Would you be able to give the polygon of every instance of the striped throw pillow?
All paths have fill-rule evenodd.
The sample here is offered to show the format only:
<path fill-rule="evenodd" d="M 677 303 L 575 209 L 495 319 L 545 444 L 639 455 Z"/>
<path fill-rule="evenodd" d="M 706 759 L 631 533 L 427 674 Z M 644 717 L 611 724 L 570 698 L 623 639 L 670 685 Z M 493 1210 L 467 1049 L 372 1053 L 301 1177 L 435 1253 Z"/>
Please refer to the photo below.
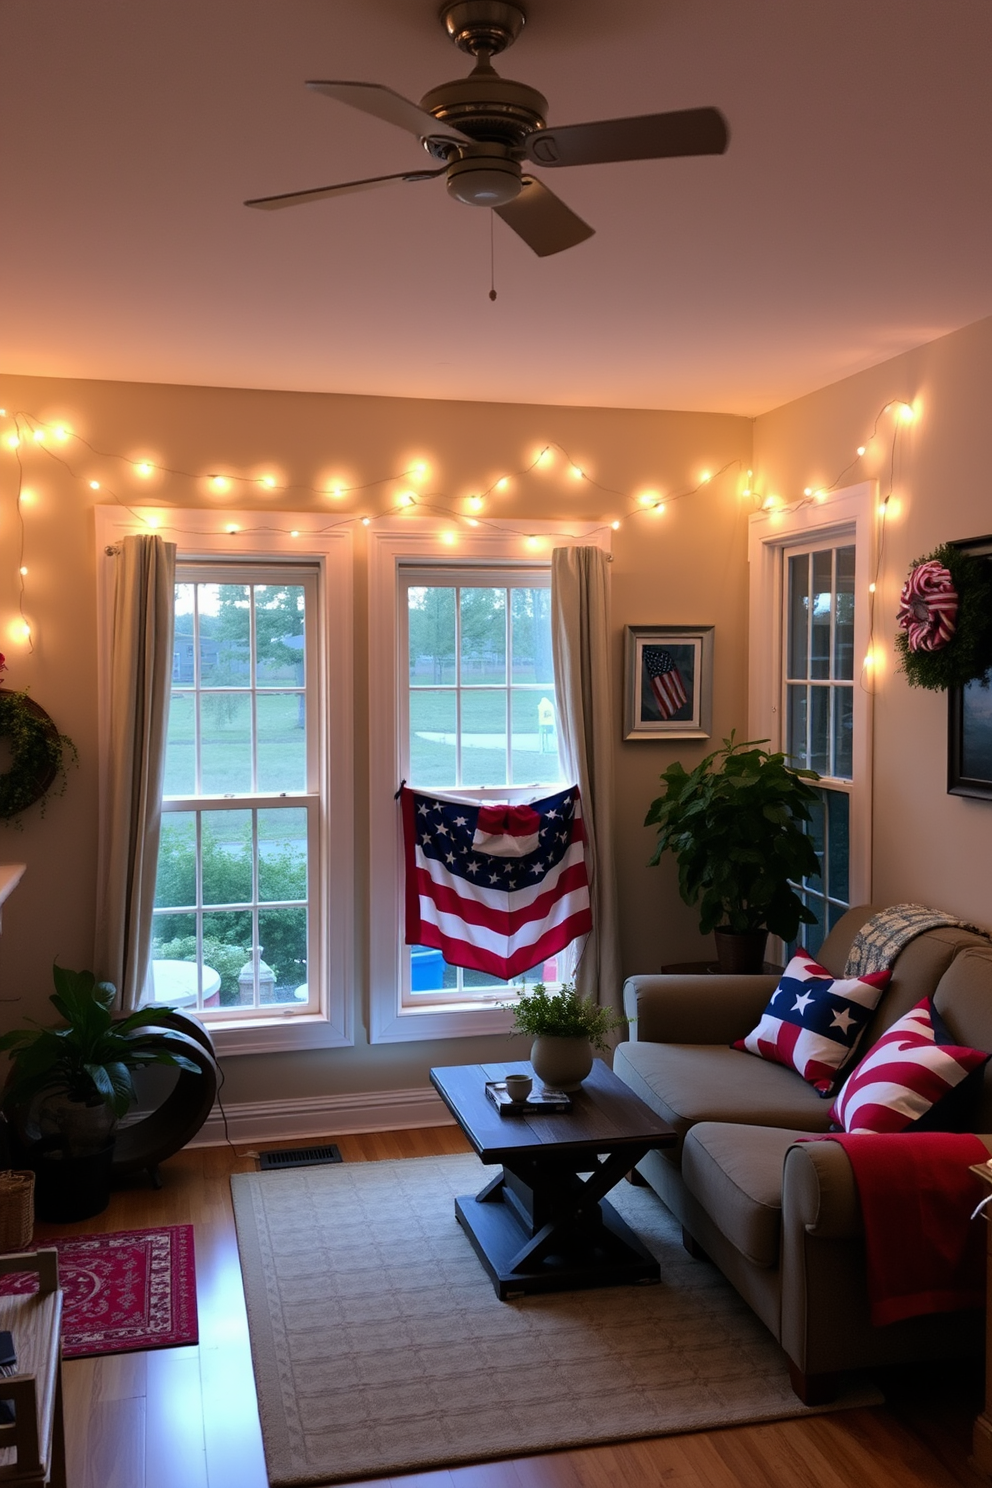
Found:
<path fill-rule="evenodd" d="M 736 1041 L 733 1047 L 795 1070 L 826 1099 L 836 1090 L 838 1071 L 851 1060 L 861 1035 L 891 977 L 888 970 L 856 978 L 838 979 L 801 949 L 790 961 L 757 1026 L 746 1038 Z"/>
<path fill-rule="evenodd" d="M 854 1069 L 831 1107 L 830 1117 L 847 1133 L 898 1133 L 928 1117 L 933 1108 L 986 1063 L 991 1055 L 973 1048 L 955 1045 L 928 998 L 923 999 L 885 1032 Z M 936 1127 L 936 1120 L 926 1123 Z"/>

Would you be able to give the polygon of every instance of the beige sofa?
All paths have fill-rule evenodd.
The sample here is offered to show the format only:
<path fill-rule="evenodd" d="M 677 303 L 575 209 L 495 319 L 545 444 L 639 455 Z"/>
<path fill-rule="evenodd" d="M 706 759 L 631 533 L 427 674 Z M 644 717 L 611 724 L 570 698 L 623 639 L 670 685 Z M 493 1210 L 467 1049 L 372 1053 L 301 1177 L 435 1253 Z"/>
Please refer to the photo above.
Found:
<path fill-rule="evenodd" d="M 832 1398 L 840 1370 L 981 1353 L 985 1318 L 973 1312 L 927 1316 L 876 1329 L 870 1324 L 860 1206 L 850 1164 L 838 1143 L 796 1144 L 799 1136 L 828 1130 L 830 1104 L 792 1071 L 729 1047 L 754 1027 L 776 983 L 776 977 L 659 975 L 630 977 L 624 988 L 632 1039 L 616 1049 L 614 1071 L 650 1106 L 675 1127 L 679 1139 L 676 1148 L 649 1153 L 638 1170 L 681 1223 L 687 1248 L 715 1262 L 779 1341 L 789 1359 L 793 1387 L 810 1405 Z M 930 995 L 955 1040 L 992 1051 L 992 944 L 965 929 L 939 928 L 915 938 L 898 954 L 890 983 L 858 1049 L 863 1054 L 884 1030 L 925 995 Z M 878 906 L 864 906 L 847 911 L 825 941 L 817 957 L 834 975 L 842 975 L 852 938 Z M 992 1077 L 987 1068 L 974 1122 L 978 1133 L 992 1133 Z"/>

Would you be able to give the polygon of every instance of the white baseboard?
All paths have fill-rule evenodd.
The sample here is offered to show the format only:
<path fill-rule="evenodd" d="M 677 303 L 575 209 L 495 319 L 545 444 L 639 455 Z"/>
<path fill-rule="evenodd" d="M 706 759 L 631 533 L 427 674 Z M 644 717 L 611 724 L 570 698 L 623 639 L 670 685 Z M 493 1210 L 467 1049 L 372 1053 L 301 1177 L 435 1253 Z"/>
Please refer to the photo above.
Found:
<path fill-rule="evenodd" d="M 234 1143 L 252 1143 L 300 1138 L 332 1138 L 336 1135 L 426 1127 L 455 1124 L 450 1112 L 433 1089 L 412 1089 L 256 1102 L 225 1103 L 228 1135 Z M 216 1104 L 206 1123 L 188 1145 L 194 1147 L 220 1145 L 225 1142 L 225 1128 L 220 1109 Z"/>

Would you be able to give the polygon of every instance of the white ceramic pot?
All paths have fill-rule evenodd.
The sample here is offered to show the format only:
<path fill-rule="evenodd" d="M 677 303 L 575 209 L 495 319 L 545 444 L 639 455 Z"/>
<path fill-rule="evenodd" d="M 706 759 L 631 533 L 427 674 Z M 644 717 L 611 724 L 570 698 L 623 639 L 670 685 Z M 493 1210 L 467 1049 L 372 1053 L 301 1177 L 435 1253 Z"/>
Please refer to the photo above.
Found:
<path fill-rule="evenodd" d="M 531 1063 L 536 1075 L 545 1087 L 566 1091 L 579 1089 L 584 1078 L 590 1073 L 593 1062 L 593 1050 L 590 1040 L 580 1037 L 537 1036 L 531 1046 Z"/>

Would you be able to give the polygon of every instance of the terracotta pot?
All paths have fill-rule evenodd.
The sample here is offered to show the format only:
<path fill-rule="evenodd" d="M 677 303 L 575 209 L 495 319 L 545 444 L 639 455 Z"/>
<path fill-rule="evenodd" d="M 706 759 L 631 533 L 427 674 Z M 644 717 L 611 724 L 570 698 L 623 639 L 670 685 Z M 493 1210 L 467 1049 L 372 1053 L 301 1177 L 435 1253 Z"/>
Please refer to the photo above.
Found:
<path fill-rule="evenodd" d="M 719 970 L 726 974 L 760 974 L 763 970 L 768 931 L 764 929 L 754 931 L 736 932 L 723 928 L 717 928 L 714 932 Z"/>
<path fill-rule="evenodd" d="M 538 1036 L 531 1046 L 531 1063 L 536 1075 L 545 1087 L 566 1091 L 579 1089 L 582 1081 L 590 1072 L 593 1064 L 593 1050 L 590 1040 L 580 1037 Z"/>

